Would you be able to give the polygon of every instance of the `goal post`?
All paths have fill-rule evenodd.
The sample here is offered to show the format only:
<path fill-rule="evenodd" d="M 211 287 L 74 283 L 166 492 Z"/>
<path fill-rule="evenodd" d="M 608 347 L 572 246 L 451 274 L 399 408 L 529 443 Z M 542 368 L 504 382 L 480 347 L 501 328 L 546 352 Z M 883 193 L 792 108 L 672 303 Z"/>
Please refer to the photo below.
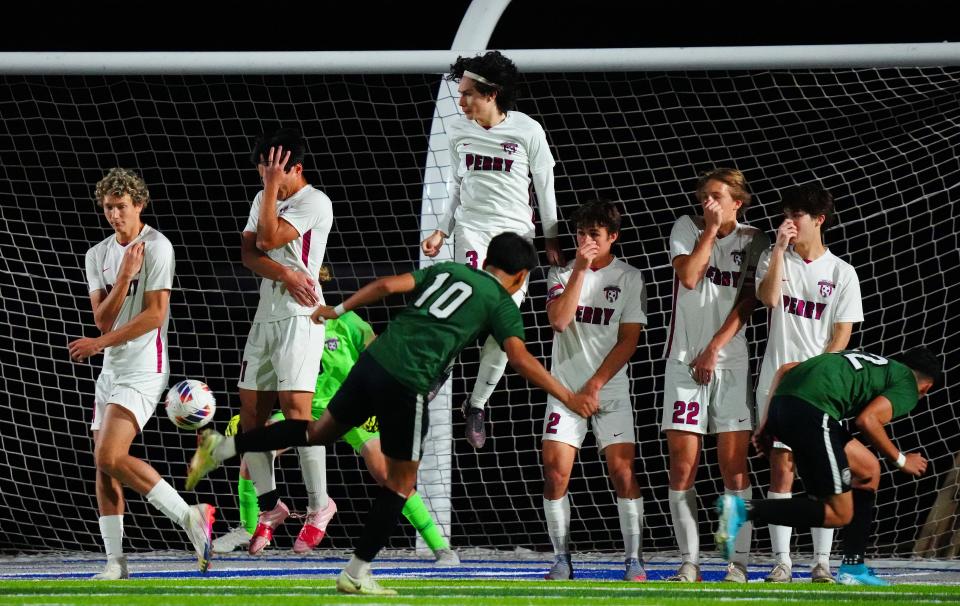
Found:
<path fill-rule="evenodd" d="M 326 256 L 336 278 L 327 295 L 333 301 L 375 277 L 414 269 L 421 261 L 418 242 L 441 210 L 447 159 L 441 118 L 455 111 L 453 91 L 438 106 L 439 77 L 458 56 L 483 50 L 344 54 L 340 64 L 329 54 L 60 55 L 0 54 L 0 288 L 5 316 L 0 331 L 0 369 L 6 397 L 0 400 L 0 522 L 7 535 L 6 550 L 57 549 L 100 550 L 89 423 L 98 364 L 70 364 L 65 343 L 94 330 L 82 268 L 84 251 L 109 233 L 92 196 L 92 185 L 113 165 L 130 167 L 144 175 L 154 200 L 145 218 L 171 239 L 177 253 L 177 279 L 171 305 L 171 382 L 191 377 L 206 381 L 218 396 L 217 426 L 235 410 L 239 359 L 256 303 L 256 279 L 239 264 L 239 235 L 259 180 L 246 162 L 250 140 L 267 122 L 299 125 L 308 139 L 307 177 L 334 200 L 335 221 Z M 837 199 L 839 225 L 825 233 L 829 248 L 856 267 L 862 283 L 865 321 L 855 329 L 851 344 L 889 355 L 924 341 L 948 361 L 944 384 L 890 429 L 902 451 L 922 450 L 932 462 L 926 477 L 912 480 L 883 464 L 872 555 L 909 555 L 960 446 L 956 358 L 960 320 L 949 309 L 960 293 L 956 210 L 960 174 L 960 45 L 936 44 L 838 48 L 504 50 L 522 70 L 524 90 L 517 107 L 543 124 L 556 159 L 556 189 L 561 220 L 588 195 L 623 201 L 627 216 L 617 254 L 642 270 L 647 283 L 649 322 L 630 367 L 639 443 L 637 463 L 645 500 L 644 550 L 651 552 L 675 550 L 666 497 L 667 452 L 658 427 L 672 278 L 666 242 L 674 218 L 696 210 L 691 193 L 700 170 L 733 164 L 745 172 L 755 196 L 745 220 L 771 234 L 779 222 L 779 189 L 819 180 Z M 491 437 L 479 453 L 457 438 L 449 442 L 451 464 L 419 482 L 459 547 L 550 549 L 540 509 L 539 439 L 545 396 L 509 371 L 490 405 Z M 572 475 L 572 548 L 616 552 L 620 541 L 615 501 L 593 439 L 589 437 Z M 330 546 L 349 548 L 373 493 L 371 481 L 350 448 L 338 444 L 328 462 L 330 491 L 341 507 L 329 530 Z M 178 430 L 160 413 L 134 447 L 179 489 L 195 436 Z M 126 535 L 131 549 L 186 548 L 183 537 L 139 498 L 130 498 Z M 549 357 L 551 335 L 543 310 L 545 272 L 535 273 L 523 312 L 530 347 L 543 361 Z M 187 500 L 213 501 L 222 509 L 216 533 L 237 525 L 234 466 L 201 485 Z M 707 546 L 713 517 L 708 508 L 721 488 L 713 447 L 707 448 L 698 482 L 702 545 Z M 463 427 L 448 406 L 461 400 L 477 351 L 467 351 L 435 430 L 459 437 Z M 279 484 L 302 510 L 296 457 L 280 457 Z M 402 302 L 390 300 L 362 312 L 379 331 Z M 749 332 L 754 365 L 762 351 L 765 317 L 758 311 Z M 416 534 L 406 526 L 391 545 L 411 549 Z M 752 458 L 755 487 L 766 484 L 765 463 Z M 766 530 L 757 530 L 754 548 L 767 550 Z M 562 223 L 561 236 L 569 256 L 573 240 Z M 450 497 L 447 514 L 432 501 Z M 742 63 L 716 62 L 740 53 Z M 807 553 L 809 536 L 796 536 Z M 293 543 L 280 532 L 278 546 Z"/>

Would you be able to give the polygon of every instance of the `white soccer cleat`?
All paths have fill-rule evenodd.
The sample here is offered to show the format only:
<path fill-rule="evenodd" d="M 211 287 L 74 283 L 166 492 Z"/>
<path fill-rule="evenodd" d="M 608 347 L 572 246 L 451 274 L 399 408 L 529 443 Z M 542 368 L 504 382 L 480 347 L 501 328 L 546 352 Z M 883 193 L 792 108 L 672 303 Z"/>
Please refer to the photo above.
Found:
<path fill-rule="evenodd" d="M 223 462 L 215 457 L 215 450 L 226 438 L 214 430 L 208 428 L 202 432 L 199 445 L 189 464 L 186 485 L 186 490 L 192 490 L 202 478 L 221 465 Z"/>
<path fill-rule="evenodd" d="M 836 580 L 831 573 L 829 566 L 822 563 L 818 563 L 811 569 L 811 581 L 815 583 L 824 583 L 831 584 L 836 583 Z"/>
<path fill-rule="evenodd" d="M 126 556 L 119 556 L 121 557 L 108 559 L 103 571 L 93 576 L 92 579 L 97 580 L 120 580 L 129 578 L 129 574 L 127 560 Z"/>
<path fill-rule="evenodd" d="M 792 570 L 790 566 L 782 562 L 778 562 L 764 580 L 768 583 L 788 583 L 792 582 Z"/>
<path fill-rule="evenodd" d="M 380 596 L 397 596 L 397 591 L 382 587 L 373 577 L 369 572 L 359 578 L 355 578 L 351 576 L 345 570 L 340 573 L 336 583 L 336 587 L 339 592 L 349 594 L 373 595 Z"/>
<path fill-rule="evenodd" d="M 738 562 L 730 562 L 727 567 L 727 572 L 723 579 L 723 582 L 742 583 L 747 583 L 748 581 L 747 569 L 744 565 Z"/>
<path fill-rule="evenodd" d="M 198 504 L 190 507 L 185 530 L 193 546 L 197 556 L 199 572 L 204 573 L 208 571 L 212 554 L 212 527 L 215 515 L 215 508 L 207 504 Z"/>
<path fill-rule="evenodd" d="M 442 548 L 434 551 L 435 565 L 439 567 L 456 567 L 462 565 L 458 553 L 450 548 Z"/>
<path fill-rule="evenodd" d="M 241 525 L 214 540 L 212 544 L 213 552 L 219 554 L 232 552 L 239 548 L 244 548 L 248 546 L 253 534 L 247 531 L 245 527 Z"/>
<path fill-rule="evenodd" d="M 664 579 L 669 582 L 685 582 L 690 583 L 702 581 L 699 565 L 684 561 L 681 565 L 676 573 Z"/>
<path fill-rule="evenodd" d="M 572 566 L 571 554 L 555 554 L 553 562 L 550 569 L 544 576 L 545 580 L 572 580 L 574 577 Z"/>
<path fill-rule="evenodd" d="M 333 499 L 328 497 L 328 504 L 324 509 L 313 512 L 308 512 L 304 525 L 294 543 L 293 551 L 298 554 L 302 554 L 307 553 L 314 549 L 321 541 L 325 535 L 327 526 L 337 511 L 337 507 Z"/>

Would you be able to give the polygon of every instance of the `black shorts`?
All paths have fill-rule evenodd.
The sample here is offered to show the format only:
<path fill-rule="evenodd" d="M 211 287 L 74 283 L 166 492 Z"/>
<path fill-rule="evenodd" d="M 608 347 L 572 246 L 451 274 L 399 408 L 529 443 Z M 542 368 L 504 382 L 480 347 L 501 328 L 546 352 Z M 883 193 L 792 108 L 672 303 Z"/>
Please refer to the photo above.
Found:
<path fill-rule="evenodd" d="M 338 423 L 355 427 L 360 426 L 374 414 L 378 419 L 382 452 L 393 459 L 419 461 L 422 455 L 422 443 L 428 429 L 428 407 L 424 396 L 416 394 L 396 380 L 368 352 L 363 352 L 330 402 L 327 409 Z"/>
<path fill-rule="evenodd" d="M 852 438 L 843 426 L 824 412 L 797 398 L 790 396 L 775 396 L 771 402 L 767 422 L 767 430 L 777 439 L 792 449 L 798 475 L 802 478 L 807 493 L 816 497 L 826 497 L 850 490 L 851 474 L 844 447 Z"/>

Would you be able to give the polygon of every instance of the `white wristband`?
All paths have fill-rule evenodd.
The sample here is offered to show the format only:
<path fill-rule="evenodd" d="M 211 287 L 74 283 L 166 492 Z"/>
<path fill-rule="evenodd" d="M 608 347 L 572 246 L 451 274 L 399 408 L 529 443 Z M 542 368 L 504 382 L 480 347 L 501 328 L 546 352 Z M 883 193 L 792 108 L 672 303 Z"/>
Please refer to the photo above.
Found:
<path fill-rule="evenodd" d="M 900 452 L 895 462 L 898 468 L 902 469 L 905 466 L 906 462 L 906 456 L 901 452 Z"/>
<path fill-rule="evenodd" d="M 347 312 L 346 311 L 342 303 L 337 305 L 334 308 L 334 313 L 339 317 L 345 314 Z"/>

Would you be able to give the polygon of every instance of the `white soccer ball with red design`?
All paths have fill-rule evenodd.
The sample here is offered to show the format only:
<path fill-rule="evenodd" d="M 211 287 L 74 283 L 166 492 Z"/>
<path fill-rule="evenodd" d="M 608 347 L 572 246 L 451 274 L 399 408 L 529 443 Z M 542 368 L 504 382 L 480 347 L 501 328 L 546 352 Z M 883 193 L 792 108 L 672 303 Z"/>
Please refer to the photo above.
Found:
<path fill-rule="evenodd" d="M 188 379 L 178 383 L 169 389 L 165 400 L 166 412 L 171 421 L 180 428 L 186 430 L 196 430 L 208 424 L 213 418 L 216 408 L 215 398 L 209 387 L 201 381 Z"/>

